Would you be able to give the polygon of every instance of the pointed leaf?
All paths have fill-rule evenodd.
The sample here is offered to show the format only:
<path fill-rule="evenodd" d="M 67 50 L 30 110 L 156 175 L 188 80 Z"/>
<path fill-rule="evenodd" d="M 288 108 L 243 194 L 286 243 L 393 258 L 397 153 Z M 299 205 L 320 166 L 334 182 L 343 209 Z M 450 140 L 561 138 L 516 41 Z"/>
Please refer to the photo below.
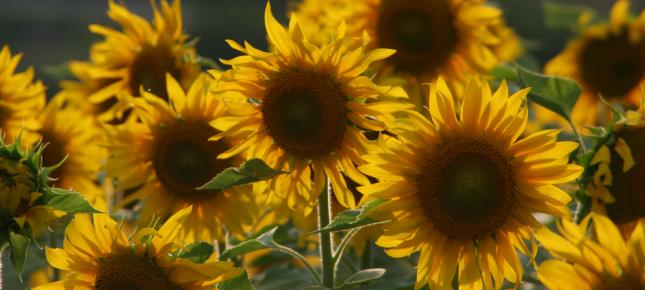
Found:
<path fill-rule="evenodd" d="M 331 223 L 324 228 L 316 232 L 333 232 L 374 225 L 388 222 L 386 221 L 377 221 L 369 217 L 370 212 L 385 202 L 382 200 L 371 200 L 359 208 L 346 210 L 337 215 Z"/>
<path fill-rule="evenodd" d="M 372 269 L 368 269 L 359 271 L 355 273 L 348 278 L 343 282 L 344 285 L 349 286 L 364 284 L 380 278 L 386 273 L 386 269 L 380 268 L 374 268 Z"/>
<path fill-rule="evenodd" d="M 187 259 L 199 264 L 203 263 L 213 254 L 214 250 L 213 246 L 211 244 L 204 242 L 196 242 L 188 245 L 176 252 L 176 257 Z"/>
<path fill-rule="evenodd" d="M 255 251 L 261 249 L 273 247 L 277 243 L 276 241 L 287 235 L 286 230 L 282 227 L 278 226 L 269 230 L 253 239 L 247 240 L 224 251 L 220 257 L 223 260 L 231 258 L 240 255 Z"/>
<path fill-rule="evenodd" d="M 46 205 L 58 210 L 64 211 L 71 214 L 78 213 L 95 213 L 100 211 L 93 208 L 91 204 L 81 195 L 77 192 L 62 189 L 58 188 L 51 188 L 51 195 L 47 201 L 46 200 Z"/>
<path fill-rule="evenodd" d="M 23 280 L 21 276 L 23 271 L 26 254 L 26 251 L 31 239 L 29 237 L 10 231 L 9 233 L 10 237 L 9 242 L 10 242 L 11 252 L 10 254 L 11 262 L 15 270 L 18 274 L 21 280 Z"/>
<path fill-rule="evenodd" d="M 216 288 L 220 290 L 253 290 L 254 288 L 248 276 L 247 272 L 243 272 L 241 275 L 229 280 L 219 283 Z"/>
<path fill-rule="evenodd" d="M 252 159 L 242 164 L 240 168 L 228 168 L 221 172 L 207 183 L 199 188 L 201 190 L 220 190 L 232 187 L 251 183 L 263 180 L 265 180 L 285 172 L 271 168 L 263 160 L 255 158 L 257 159 Z"/>
<path fill-rule="evenodd" d="M 571 121 L 571 113 L 581 92 L 580 86 L 572 79 L 554 76 L 545 75 L 532 72 L 518 65 L 517 67 L 518 77 L 524 85 L 532 88 L 528 96 L 530 100 L 535 102 L 544 107 Z"/>

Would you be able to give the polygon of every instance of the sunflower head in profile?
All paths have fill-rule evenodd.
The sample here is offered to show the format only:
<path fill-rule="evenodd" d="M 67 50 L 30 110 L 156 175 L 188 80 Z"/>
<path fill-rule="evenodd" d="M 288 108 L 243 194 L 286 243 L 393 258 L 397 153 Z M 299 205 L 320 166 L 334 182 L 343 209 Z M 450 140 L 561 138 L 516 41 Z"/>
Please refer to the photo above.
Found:
<path fill-rule="evenodd" d="M 186 93 L 181 86 L 171 75 L 167 75 L 169 103 L 150 93 L 143 91 L 141 98 L 136 98 L 134 112 L 142 122 L 130 122 L 107 129 L 107 146 L 110 156 L 105 167 L 108 177 L 117 178 L 120 189 L 132 192 L 119 203 L 125 205 L 138 200 L 144 201 L 140 220 L 143 224 L 150 222 L 153 216 L 167 217 L 181 209 L 193 205 L 193 210 L 182 230 L 183 234 L 194 240 L 210 240 L 223 238 L 225 228 L 235 235 L 241 235 L 243 225 L 252 223 L 254 215 L 258 213 L 252 194 L 251 186 L 244 186 L 223 190 L 201 190 L 197 189 L 226 168 L 240 165 L 241 161 L 234 158 L 218 159 L 218 155 L 232 148 L 231 139 L 208 140 L 218 132 L 208 124 L 212 121 L 225 117 L 226 109 L 223 103 L 208 91 L 212 80 L 206 73 L 197 79 Z"/>
<path fill-rule="evenodd" d="M 309 32 L 319 38 L 323 36 L 329 37 L 329 26 L 337 25 L 342 19 L 348 22 L 348 36 L 361 36 L 365 30 L 374 41 L 371 46 L 395 49 L 396 54 L 375 66 L 380 78 L 386 78 L 392 81 L 401 80 L 408 82 L 408 91 L 412 101 L 420 109 L 428 105 L 423 97 L 421 84 L 432 81 L 440 74 L 445 75 L 452 90 L 460 91 L 468 75 L 485 73 L 501 62 L 515 58 L 521 51 L 518 38 L 504 23 L 501 10 L 487 5 L 484 1 L 438 0 L 381 0 L 335 1 L 304 1 L 295 12 L 302 17 L 311 17 L 306 21 L 313 23 Z"/>
<path fill-rule="evenodd" d="M 5 142 L 11 143 L 22 132 L 21 138 L 24 144 L 38 139 L 33 132 L 39 127 L 35 117 L 37 112 L 41 112 L 45 104 L 45 89 L 41 82 L 33 82 L 34 74 L 33 68 L 30 68 L 25 71 L 20 73 L 16 73 L 22 54 L 12 55 L 9 48 L 6 44 L 0 52 L 0 127 L 4 136 Z"/>
<path fill-rule="evenodd" d="M 556 234 L 545 228 L 539 231 L 536 236 L 544 248 L 548 250 L 554 258 L 543 262 L 537 269 L 538 279 L 551 290 L 566 290 L 570 289 L 591 290 L 645 290 L 645 276 L 643 275 L 645 267 L 645 222 L 641 221 L 637 223 L 633 232 L 624 239 L 615 224 L 606 216 L 596 213 L 590 213 L 579 225 L 563 218 L 557 225 L 560 235 Z"/>
<path fill-rule="evenodd" d="M 521 90 L 510 96 L 505 81 L 493 94 L 487 83 L 474 79 L 465 87 L 462 105 L 454 104 L 455 98 L 441 77 L 430 88 L 430 113 L 432 122 L 416 112 L 410 112 L 408 117 L 398 120 L 390 129 L 401 141 L 387 143 L 385 148 L 367 155 L 368 164 L 358 167 L 361 171 L 377 179 L 377 183 L 358 188 L 369 199 L 382 199 L 386 202 L 379 207 L 379 211 L 388 212 L 393 222 L 384 225 L 384 232 L 376 243 L 384 248 L 391 257 L 404 257 L 420 251 L 417 272 L 416 289 L 428 283 L 431 289 L 451 289 L 456 272 L 460 287 L 499 289 L 505 278 L 516 283 L 521 282 L 523 267 L 515 249 L 533 258 L 537 249 L 527 247 L 525 240 L 533 240 L 532 231 L 542 226 L 531 214 L 539 212 L 560 216 L 569 215 L 567 204 L 571 199 L 568 194 L 554 185 L 574 180 L 582 171 L 579 166 L 568 164 L 569 154 L 578 147 L 576 142 L 557 142 L 555 130 L 541 131 L 520 140 L 528 118 L 525 97 L 529 89 Z"/>
<path fill-rule="evenodd" d="M 239 275 L 243 270 L 235 267 L 231 262 L 217 261 L 214 256 L 202 263 L 196 263 L 177 255 L 184 245 L 177 236 L 187 221 L 191 208 L 185 208 L 174 215 L 158 229 L 146 228 L 130 234 L 124 233 L 119 224 L 106 214 L 77 214 L 66 229 L 63 248 L 46 248 L 46 257 L 49 264 L 58 269 L 71 272 L 64 279 L 34 288 L 39 290 L 58 289 L 94 289 L 98 290 L 129 289 L 148 289 L 169 290 L 192 289 L 213 289 L 215 284 Z"/>
<path fill-rule="evenodd" d="M 58 165 L 57 169 L 48 176 L 52 179 L 50 183 L 61 188 L 70 188 L 83 194 L 92 204 L 97 198 L 104 199 L 103 193 L 97 182 L 101 165 L 107 156 L 105 148 L 101 146 L 102 132 L 92 118 L 73 107 L 69 105 L 63 95 L 58 95 L 49 101 L 45 109 L 38 118 L 40 124 L 37 132 L 41 137 L 40 143 L 45 144 L 42 154 L 42 166 L 53 166 Z"/>
<path fill-rule="evenodd" d="M 626 118 L 621 122 L 612 126 L 613 136 L 609 141 L 598 150 L 590 164 L 598 166 L 587 186 L 587 192 L 593 199 L 600 212 L 604 213 L 627 235 L 633 228 L 637 220 L 645 218 L 645 186 L 642 181 L 645 177 L 645 105 L 641 104 L 639 110 L 631 110 L 626 113 Z"/>
<path fill-rule="evenodd" d="M 275 195 L 285 198 L 290 208 L 295 209 L 298 202 L 304 202 L 310 210 L 315 205 L 318 195 L 326 185 L 325 175 L 332 185 L 338 201 L 346 207 L 355 207 L 355 201 L 342 176 L 341 172 L 360 184 L 368 184 L 367 178 L 356 169 L 367 142 L 362 130 L 382 131 L 386 123 L 393 119 L 391 112 L 410 107 L 403 103 L 387 103 L 378 100 L 383 96 L 408 97 L 401 88 L 375 85 L 370 78 L 362 75 L 371 63 L 385 58 L 393 54 L 394 50 L 382 49 L 368 50 L 368 37 L 362 39 L 347 37 L 344 23 L 338 27 L 333 41 L 320 45 L 309 42 L 305 36 L 296 17 L 291 18 L 288 30 L 281 26 L 273 16 L 267 3 L 265 22 L 269 43 L 275 49 L 271 52 L 264 52 L 253 47 L 248 43 L 242 46 L 232 41 L 228 41 L 233 48 L 241 51 L 244 55 L 224 62 L 232 66 L 231 70 L 216 74 L 219 84 L 214 91 L 221 92 L 229 103 L 235 116 L 212 122 L 213 126 L 222 132 L 219 136 L 247 139 L 219 157 L 226 158 L 237 154 L 263 159 L 269 166 L 290 172 L 270 180 L 270 188 Z"/>
<path fill-rule="evenodd" d="M 641 12 L 640 16 L 632 20 L 629 14 L 629 0 L 619 0 L 613 6 L 608 23 L 600 24 L 586 28 L 580 37 L 571 41 L 562 52 L 545 65 L 545 73 L 571 77 L 577 81 L 582 87 L 583 91 L 572 113 L 574 121 L 582 125 L 593 125 L 605 123 L 608 111 L 602 112 L 601 96 L 611 103 L 619 103 L 625 105 L 637 106 L 640 99 L 640 92 L 645 83 L 645 11 Z M 544 119 L 552 119 L 549 113 Z"/>
<path fill-rule="evenodd" d="M 99 115 L 100 120 L 107 121 L 123 118 L 123 114 L 129 107 L 129 97 L 139 97 L 141 88 L 164 100 L 168 100 L 165 76 L 169 74 L 179 81 L 183 88 L 188 88 L 199 73 L 199 66 L 195 60 L 195 48 L 187 44 L 188 37 L 182 30 L 181 1 L 177 0 L 170 4 L 166 0 L 162 0 L 159 8 L 152 0 L 153 16 L 152 23 L 128 10 L 125 6 L 109 1 L 108 16 L 122 27 L 121 31 L 101 25 L 90 25 L 90 31 L 104 37 L 103 41 L 94 44 L 91 48 L 89 62 L 71 62 L 70 69 L 79 80 L 78 82 L 65 82 L 63 86 L 83 107 L 85 102 L 91 102 L 91 111 Z"/>

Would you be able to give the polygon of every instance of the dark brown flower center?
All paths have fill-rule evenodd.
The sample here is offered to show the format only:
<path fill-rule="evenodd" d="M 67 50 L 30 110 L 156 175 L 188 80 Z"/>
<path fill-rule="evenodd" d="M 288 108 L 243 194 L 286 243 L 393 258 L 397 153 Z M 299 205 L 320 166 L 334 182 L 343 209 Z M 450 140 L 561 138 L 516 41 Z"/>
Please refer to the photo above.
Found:
<path fill-rule="evenodd" d="M 397 53 L 388 60 L 399 70 L 412 73 L 433 72 L 440 68 L 447 61 L 457 45 L 457 30 L 454 23 L 454 17 L 448 2 L 444 0 L 383 0 L 380 7 L 376 32 L 379 47 L 396 49 Z"/>
<path fill-rule="evenodd" d="M 594 40 L 587 42 L 580 53 L 579 60 L 581 77 L 588 86 L 592 88 L 594 92 L 608 98 L 624 96 L 637 87 L 643 77 L 645 77 L 645 41 L 631 42 L 628 37 L 627 29 L 624 29 L 622 34 L 616 35 L 611 35 L 606 38 Z"/>
<path fill-rule="evenodd" d="M 7 128 L 5 127 L 7 122 L 11 117 L 12 113 L 12 110 L 4 106 L 0 106 L 0 128 L 3 129 L 4 132 Z M 1 94 L 0 96 L 1 98 Z"/>
<path fill-rule="evenodd" d="M 58 136 L 52 132 L 45 130 L 41 130 L 42 141 L 46 146 L 42 154 L 42 166 L 47 167 L 55 165 L 61 162 L 67 155 L 64 141 Z M 50 177 L 55 179 L 60 178 L 63 174 L 64 169 L 66 162 L 60 167 L 53 171 Z"/>
<path fill-rule="evenodd" d="M 473 240 L 494 234 L 497 229 L 502 226 L 511 213 L 515 203 L 516 193 L 515 173 L 509 159 L 499 152 L 496 148 L 478 140 L 461 139 L 447 142 L 441 145 L 425 164 L 427 164 L 418 180 L 418 187 L 424 214 L 432 221 L 437 228 L 451 239 L 464 240 Z"/>
<path fill-rule="evenodd" d="M 217 159 L 219 154 L 229 149 L 225 141 L 209 141 L 207 140 L 218 132 L 206 123 L 184 123 L 180 121 L 175 126 L 160 127 L 161 133 L 158 137 L 154 146 L 154 159 L 153 164 L 158 180 L 166 187 L 169 192 L 178 197 L 187 200 L 200 200 L 212 197 L 219 192 L 215 190 L 196 190 L 201 186 L 225 169 L 234 166 L 231 159 Z"/>
<path fill-rule="evenodd" d="M 324 156 L 334 151 L 342 144 L 345 128 L 348 124 L 347 111 L 345 104 L 346 99 L 338 84 L 327 76 L 305 71 L 282 72 L 276 79 L 272 79 L 262 104 L 262 111 L 264 123 L 268 133 L 282 149 L 295 156 L 309 159 Z"/>
<path fill-rule="evenodd" d="M 161 44 L 157 46 L 146 44 L 141 49 L 136 56 L 130 70 L 131 79 L 129 85 L 132 95 L 139 96 L 139 91 L 140 87 L 149 92 L 167 101 L 168 99 L 166 84 L 166 74 L 169 73 L 177 80 L 180 76 L 180 72 L 177 66 L 177 60 L 173 54 L 170 46 Z"/>
<path fill-rule="evenodd" d="M 594 287 L 594 290 L 645 290 L 645 284 L 641 281 L 632 277 L 625 275 L 621 277 L 615 277 L 607 275 L 601 279 L 599 284 Z"/>
<path fill-rule="evenodd" d="M 634 166 L 626 172 L 622 172 L 623 164 L 623 160 L 617 153 L 613 152 L 611 158 L 610 168 L 612 176 L 612 184 L 609 188 L 610 193 L 615 197 L 615 203 L 605 205 L 609 216 L 615 223 L 620 224 L 629 223 L 645 216 L 645 175 L 645 128 L 625 128 L 618 133 L 617 137 L 623 139 L 629 147 L 635 162 Z"/>
<path fill-rule="evenodd" d="M 146 257 L 141 257 L 129 255 L 120 255 L 104 258 L 99 261 L 99 269 L 96 278 L 95 289 L 100 290 L 113 290 L 117 289 L 122 290 L 181 290 L 182 288 L 172 283 L 164 272 L 162 268 L 157 265 L 154 259 Z"/>

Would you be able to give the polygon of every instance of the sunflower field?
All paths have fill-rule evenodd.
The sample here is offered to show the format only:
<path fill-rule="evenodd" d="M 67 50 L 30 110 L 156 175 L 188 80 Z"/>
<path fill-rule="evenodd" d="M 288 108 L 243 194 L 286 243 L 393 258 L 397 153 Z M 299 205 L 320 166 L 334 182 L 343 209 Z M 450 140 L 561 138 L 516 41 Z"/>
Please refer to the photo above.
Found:
<path fill-rule="evenodd" d="M 37 62 L 44 57 L 21 52 L 12 32 L 31 33 L 16 20 L 27 15 L 18 3 L 0 4 L 0 63 L 0 290 L 158 290 L 201 289 L 240 290 L 322 289 L 425 290 L 468 289 L 645 290 L 645 3 L 639 0 L 567 1 L 457 0 L 360 0 L 206 1 L 154 0 L 68 1 L 69 18 L 83 19 L 84 39 L 91 39 L 79 52 L 75 33 L 33 39 L 43 54 L 72 55 L 55 65 Z M 188 30 L 197 10 L 210 17 L 200 33 Z M 46 27 L 52 13 L 41 0 L 37 24 Z M 546 29 L 531 35 L 522 25 L 537 19 Z M 202 42 L 226 44 L 227 53 L 201 49 Z M 256 24 L 246 38 L 236 23 Z M 236 37 L 211 37 L 216 30 Z M 561 44 L 551 44 L 555 35 L 563 36 Z M 89 8 L 99 11 L 103 18 L 95 18 Z"/>

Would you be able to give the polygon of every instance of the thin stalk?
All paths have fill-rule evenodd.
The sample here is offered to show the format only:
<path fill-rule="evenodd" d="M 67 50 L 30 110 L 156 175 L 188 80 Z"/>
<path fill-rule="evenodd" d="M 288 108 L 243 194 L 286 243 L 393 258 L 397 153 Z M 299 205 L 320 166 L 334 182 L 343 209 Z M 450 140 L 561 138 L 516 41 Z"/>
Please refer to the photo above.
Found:
<path fill-rule="evenodd" d="M 581 134 L 578 131 L 576 127 L 573 122 L 574 121 L 569 121 L 569 123 L 571 127 L 574 134 L 578 139 L 579 144 L 580 142 L 581 150 L 583 154 L 587 152 L 587 149 Z"/>
<path fill-rule="evenodd" d="M 322 281 L 320 276 L 313 266 L 309 262 L 306 258 L 296 251 L 288 247 L 274 243 L 273 248 L 274 250 L 282 252 L 296 258 L 302 262 L 307 268 L 311 273 L 315 280 L 318 285 L 321 285 Z"/>
<path fill-rule="evenodd" d="M 360 229 L 361 228 L 355 228 L 351 230 L 343 237 L 343 238 L 337 247 L 336 252 L 333 257 L 335 271 L 337 271 L 338 267 L 346 249 L 349 243 L 353 237 Z"/>
<path fill-rule="evenodd" d="M 334 280 L 334 273 L 333 248 L 331 236 L 331 232 L 320 232 L 320 252 L 322 271 L 322 286 L 331 289 L 333 289 L 335 285 Z M 318 227 L 319 230 L 325 227 L 330 223 L 331 213 L 330 205 L 331 205 L 329 192 L 330 192 L 330 183 L 328 183 L 320 194 L 319 196 L 318 209 L 318 218 L 319 222 Z"/>
<path fill-rule="evenodd" d="M 3 243 L 5 244 L 0 245 L 0 290 L 4 289 L 4 277 L 3 268 L 4 270 L 3 258 L 5 251 L 6 248 L 8 248 L 8 243 Z"/>
<path fill-rule="evenodd" d="M 361 269 L 369 269 L 373 267 L 372 260 L 372 250 L 371 239 L 370 241 L 369 239 L 365 241 L 366 244 L 363 252 L 361 258 Z"/>

